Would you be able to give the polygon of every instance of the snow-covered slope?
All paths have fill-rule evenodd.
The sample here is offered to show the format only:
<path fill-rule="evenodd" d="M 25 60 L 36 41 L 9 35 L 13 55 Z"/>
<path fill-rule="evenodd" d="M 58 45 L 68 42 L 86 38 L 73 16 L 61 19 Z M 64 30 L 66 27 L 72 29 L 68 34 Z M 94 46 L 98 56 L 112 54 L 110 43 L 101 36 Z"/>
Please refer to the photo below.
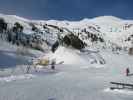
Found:
<path fill-rule="evenodd" d="M 79 39 L 85 43 L 86 43 L 86 48 L 95 48 L 96 50 L 100 48 L 109 48 L 113 50 L 126 50 L 131 47 L 132 47 L 133 25 L 133 21 L 131 20 L 125 20 L 112 16 L 102 16 L 91 19 L 86 18 L 80 21 L 69 21 L 63 20 L 65 21 L 51 20 L 31 20 L 27 19 L 14 15 L 8 15 L 0 14 L 0 18 L 4 20 L 7 24 L 7 32 L 4 33 L 4 35 L 6 34 L 8 35 L 9 33 L 14 36 L 14 32 L 11 31 L 14 26 L 14 25 L 17 21 L 23 27 L 23 31 L 18 33 L 19 39 L 14 43 L 20 43 L 17 41 L 20 41 L 22 45 L 26 46 L 30 46 L 41 50 L 45 50 L 49 48 L 47 47 L 52 45 L 57 41 L 59 41 L 59 37 L 61 38 L 68 34 L 73 34 L 80 38 Z M 80 57 L 82 58 L 81 55 L 78 55 L 75 50 L 68 48 L 63 49 L 60 48 L 55 52 L 54 56 L 58 55 L 58 59 L 62 59 L 67 61 L 66 62 L 70 63 L 70 61 L 66 60 L 66 56 L 70 55 L 71 56 L 69 57 L 74 59 Z M 4 40 L 3 38 L 3 33 L 2 33 L 0 33 L 1 34 L 1 38 Z M 99 56 L 93 56 L 95 59 Z M 82 61 L 84 59 L 80 59 L 78 62 Z M 71 55 L 72 51 L 75 55 Z M 28 41 L 28 45 L 27 45 L 27 41 Z M 60 54 L 58 53 L 56 52 L 60 52 Z M 91 56 L 93 55 L 89 55 L 89 57 Z M 4 36 L 4 37 L 7 37 L 8 36 Z M 77 61 L 78 60 L 74 61 L 77 62 Z"/>
<path fill-rule="evenodd" d="M 106 63 L 104 59 L 99 53 L 98 51 L 90 50 L 81 50 L 83 51 L 76 50 L 72 48 L 61 47 L 61 46 L 54 52 L 56 53 L 50 53 L 52 52 L 45 54 L 46 55 L 42 56 L 42 59 L 46 59 L 46 58 L 50 59 L 51 62 L 54 58 L 55 59 L 57 64 L 61 62 L 65 62 L 62 64 L 71 65 L 76 65 L 80 66 L 79 65 L 83 66 L 91 64 L 104 64 Z"/>
<path fill-rule="evenodd" d="M 14 32 L 12 32 L 12 28 L 13 28 L 15 23 L 18 22 L 23 27 L 23 31 L 18 33 L 19 39 L 15 42 L 18 46 L 17 42 L 18 43 L 25 46 L 30 46 L 41 50 L 45 50 L 49 48 L 47 47 L 50 46 L 54 44 L 58 39 L 59 42 L 59 37 L 61 38 L 68 34 L 73 34 L 77 36 L 82 41 L 87 44 L 85 48 L 95 48 L 96 50 L 100 48 L 109 48 L 112 50 L 126 50 L 131 47 L 132 47 L 133 29 L 133 21 L 131 20 L 125 20 L 112 16 L 102 16 L 91 19 L 86 18 L 82 20 L 78 21 L 69 21 L 63 20 L 65 21 L 51 20 L 31 20 L 27 19 L 14 15 L 8 15 L 0 14 L 0 18 L 4 20 L 7 24 L 7 28 L 6 32 L 2 33 L 0 33 L 2 39 L 4 40 L 3 37 L 6 39 L 7 35 L 9 34 L 14 35 Z M 70 64 L 68 63 L 75 62 L 79 62 L 86 63 L 85 59 L 89 59 L 89 60 L 91 64 L 94 60 L 98 63 L 101 59 L 98 55 L 100 55 L 96 53 L 92 53 L 86 56 L 89 56 L 89 58 L 84 58 L 83 53 L 79 54 L 78 54 L 76 50 L 68 48 L 65 45 L 64 49 L 63 47 L 58 49 L 57 50 L 54 54 L 59 61 L 61 61 L 61 59 L 65 60 L 65 63 Z M 67 60 L 68 56 L 73 59 L 68 59 Z M 77 61 L 77 59 L 74 61 L 75 58 L 79 58 Z M 7 34 L 6 36 L 2 36 L 6 34 Z M 71 52 L 72 53 L 74 54 L 72 56 Z M 27 41 L 28 41 L 28 45 L 27 45 Z M 92 62 L 90 61 L 93 60 Z"/>
<path fill-rule="evenodd" d="M 63 20 L 65 21 L 51 20 L 44 20 L 46 21 L 38 20 L 30 20 L 14 15 L 8 15 L 0 14 L 0 18 L 2 18 L 8 23 L 8 27 L 10 28 L 13 27 L 15 22 L 19 22 L 24 28 L 23 33 L 28 34 L 32 34 L 34 33 L 41 34 L 42 38 L 48 42 L 49 44 L 53 44 L 58 38 L 57 36 L 62 34 L 69 34 L 70 32 L 76 35 L 89 46 L 91 46 L 95 44 L 95 46 L 98 44 L 94 43 L 96 41 L 92 41 L 92 36 L 89 37 L 88 34 L 95 34 L 96 38 L 97 37 L 103 38 L 104 42 L 102 46 L 106 44 L 106 48 L 107 47 L 113 46 L 111 48 L 115 46 L 122 47 L 128 47 L 128 48 L 132 46 L 131 41 L 132 40 L 126 41 L 132 34 L 133 30 L 133 21 L 131 20 L 124 20 L 116 17 L 110 16 L 102 16 L 91 19 L 88 19 L 86 18 L 80 21 L 69 21 Z M 38 29 L 35 31 L 32 30 L 33 25 Z M 82 34 L 79 34 L 80 33 Z"/>

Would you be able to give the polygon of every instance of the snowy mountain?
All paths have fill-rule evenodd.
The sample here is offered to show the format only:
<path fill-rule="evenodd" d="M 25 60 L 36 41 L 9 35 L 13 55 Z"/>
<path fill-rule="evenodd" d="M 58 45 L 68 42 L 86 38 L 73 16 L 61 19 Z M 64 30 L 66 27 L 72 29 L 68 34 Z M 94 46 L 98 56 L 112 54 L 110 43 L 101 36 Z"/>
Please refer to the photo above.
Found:
<path fill-rule="evenodd" d="M 19 40 L 23 39 L 21 40 L 27 39 L 25 41 L 31 42 L 27 45 L 33 47 L 37 44 L 40 44 L 41 48 L 43 49 L 46 44 L 44 46 L 44 43 L 47 43 L 47 45 L 52 45 L 60 38 L 63 38 L 65 35 L 70 34 L 74 34 L 74 35 L 79 37 L 80 40 L 84 42 L 87 46 L 99 48 L 99 47 L 103 48 L 119 48 L 123 49 L 124 48 L 128 48 L 132 46 L 133 24 L 133 21 L 125 20 L 116 17 L 110 16 L 102 16 L 91 19 L 87 19 L 87 18 L 80 21 L 67 21 L 49 20 L 45 21 L 39 20 L 30 20 L 14 15 L 8 15 L 0 14 L 0 18 L 3 19 L 4 19 L 5 23 L 7 23 L 7 28 L 6 30 L 11 33 L 12 29 L 15 25 L 16 22 L 20 24 L 23 28 L 22 32 L 19 32 Z M 20 43 L 23 44 L 27 44 L 27 43 Z M 27 37 L 25 38 L 20 38 L 22 37 Z"/>
<path fill-rule="evenodd" d="M 14 15 L 8 15 L 0 14 L 0 36 L 2 41 L 7 41 L 10 43 L 19 47 L 33 48 L 34 49 L 39 50 L 44 52 L 51 51 L 51 50 L 56 53 L 52 56 L 55 56 L 60 62 L 62 58 L 66 62 L 71 63 L 71 60 L 70 62 L 66 59 L 69 54 L 72 59 L 79 58 L 80 58 L 78 62 L 83 61 L 83 64 L 85 59 L 89 59 L 89 63 L 94 63 L 104 64 L 105 62 L 104 60 L 98 51 L 100 51 L 104 49 L 108 49 L 114 52 L 117 52 L 121 50 L 123 51 L 127 51 L 128 49 L 132 47 L 133 31 L 133 21 L 129 20 L 125 20 L 112 16 L 102 16 L 91 19 L 86 18 L 80 21 L 69 21 L 63 20 L 65 21 L 51 20 L 31 20 L 27 19 Z M 73 48 L 80 50 L 80 53 L 76 52 Z M 56 51 L 54 50 L 56 50 L 59 45 L 61 47 Z M 71 54 L 72 50 L 74 55 Z M 89 55 L 87 56 L 85 58 L 85 55 Z M 51 56 L 51 54 L 48 55 Z M 75 63 L 76 65 L 76 60 Z"/>

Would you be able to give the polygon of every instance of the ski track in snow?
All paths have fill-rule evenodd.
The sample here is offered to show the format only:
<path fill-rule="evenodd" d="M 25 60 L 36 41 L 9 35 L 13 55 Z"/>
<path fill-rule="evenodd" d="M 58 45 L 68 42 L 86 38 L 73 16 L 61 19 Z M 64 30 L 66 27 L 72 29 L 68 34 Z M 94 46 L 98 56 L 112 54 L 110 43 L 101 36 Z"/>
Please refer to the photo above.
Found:
<path fill-rule="evenodd" d="M 13 75 L 6 77 L 0 77 L 0 82 L 8 82 L 21 80 L 30 79 L 35 77 L 35 75 L 29 74 L 25 74 L 23 75 Z"/>

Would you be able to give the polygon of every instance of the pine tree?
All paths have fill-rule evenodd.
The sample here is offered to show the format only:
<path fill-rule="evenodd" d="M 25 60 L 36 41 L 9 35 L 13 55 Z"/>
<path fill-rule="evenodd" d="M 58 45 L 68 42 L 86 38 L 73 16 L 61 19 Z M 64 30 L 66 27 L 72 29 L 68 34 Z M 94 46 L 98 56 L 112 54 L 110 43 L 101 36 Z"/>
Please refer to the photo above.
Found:
<path fill-rule="evenodd" d="M 0 32 L 2 32 L 2 33 L 7 30 L 7 24 L 4 19 L 1 18 L 0 21 Z"/>

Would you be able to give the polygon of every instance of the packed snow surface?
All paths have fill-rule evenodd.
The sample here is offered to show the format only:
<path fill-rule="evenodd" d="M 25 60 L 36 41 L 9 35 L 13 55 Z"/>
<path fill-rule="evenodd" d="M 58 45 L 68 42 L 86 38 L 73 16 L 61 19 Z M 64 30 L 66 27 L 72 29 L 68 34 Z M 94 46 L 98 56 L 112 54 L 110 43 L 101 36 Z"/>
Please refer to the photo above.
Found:
<path fill-rule="evenodd" d="M 102 66 L 100 65 L 92 65 L 84 65 L 86 66 L 80 65 L 69 65 L 65 64 L 61 65 L 57 65 L 55 66 L 56 70 L 51 70 L 49 66 L 37 72 L 29 72 L 31 76 L 21 75 L 16 76 L 2 77 L 0 83 L 0 99 L 3 100 L 33 100 L 85 100 L 132 100 L 133 96 L 133 94 L 129 91 L 114 91 L 110 92 L 109 90 L 105 90 L 111 86 L 110 82 L 112 81 L 126 83 L 133 83 L 132 79 L 133 77 L 132 75 L 128 77 L 125 76 L 125 67 L 129 67 L 132 74 L 133 66 L 132 68 L 133 63 L 132 60 L 133 60 L 132 56 L 122 53 L 118 54 L 114 54 L 109 51 L 101 51 L 102 56 L 104 57 L 107 62 L 104 66 L 105 67 L 95 67 L 98 66 Z M 9 79 L 8 83 L 5 81 Z"/>
<path fill-rule="evenodd" d="M 30 79 L 34 77 L 34 75 L 30 74 L 25 74 L 23 75 L 19 75 L 15 76 L 17 75 L 13 75 L 6 77 L 0 77 L 0 82 L 5 82 L 3 81 L 8 82 L 19 80 Z"/>
<path fill-rule="evenodd" d="M 119 93 L 129 95 L 133 95 L 133 91 L 131 90 L 123 90 L 117 89 L 111 90 L 108 88 L 103 91 L 106 92 L 107 92 L 119 94 Z"/>

